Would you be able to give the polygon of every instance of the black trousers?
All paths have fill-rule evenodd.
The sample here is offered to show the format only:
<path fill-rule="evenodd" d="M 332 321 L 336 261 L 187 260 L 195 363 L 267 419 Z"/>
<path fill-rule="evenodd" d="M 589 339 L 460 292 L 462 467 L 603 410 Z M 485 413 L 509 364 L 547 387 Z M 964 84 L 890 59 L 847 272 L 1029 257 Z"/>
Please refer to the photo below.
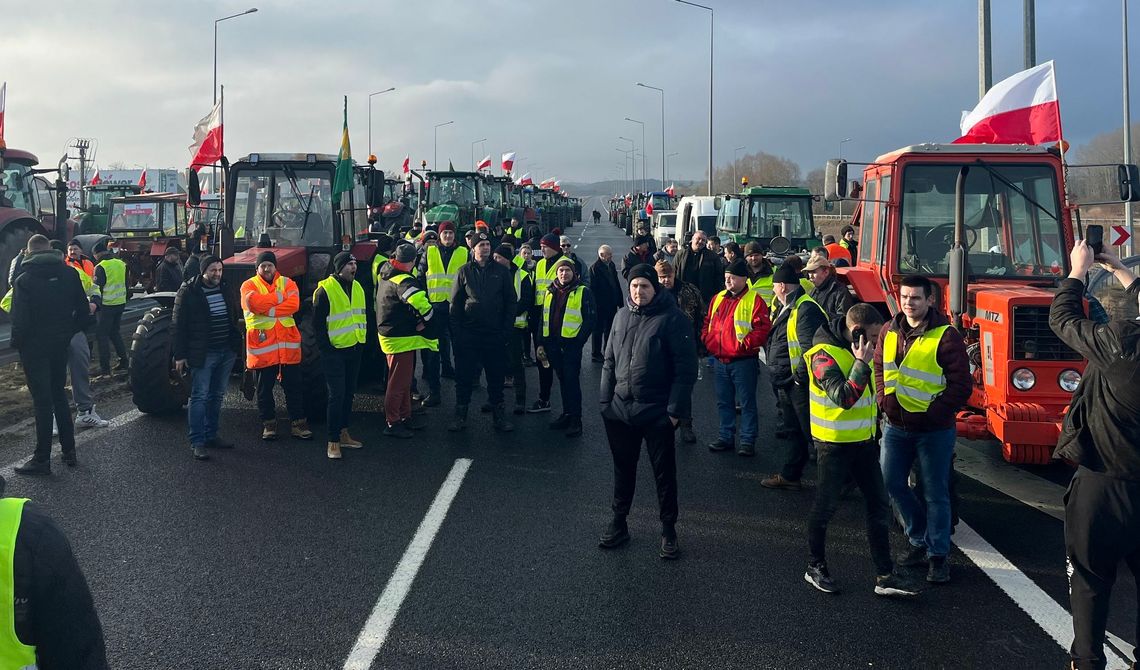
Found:
<path fill-rule="evenodd" d="M 612 509 L 615 516 L 624 517 L 629 513 L 635 492 L 638 461 L 643 441 L 645 444 L 655 477 L 661 523 L 671 525 L 676 522 L 678 515 L 678 504 L 674 428 L 670 422 L 660 425 L 648 427 L 639 427 L 603 417 L 604 424 L 614 464 L 614 491 Z"/>
<path fill-rule="evenodd" d="M 96 337 L 98 346 L 99 360 L 101 372 L 105 374 L 110 372 L 110 346 L 114 347 L 117 357 L 121 363 L 128 363 L 128 354 L 121 333 L 121 319 L 125 309 L 125 305 L 102 306 L 97 313 Z"/>
<path fill-rule="evenodd" d="M 266 367 L 258 370 L 257 402 L 260 418 L 263 422 L 276 419 L 276 403 L 273 392 L 279 372 L 290 420 L 297 420 L 305 418 L 303 395 L 304 391 L 302 373 L 299 364 Z"/>
<path fill-rule="evenodd" d="M 1065 497 L 1065 520 L 1064 531 L 1070 582 L 1070 604 L 1073 615 L 1074 639 L 1070 652 L 1075 667 L 1079 670 L 1105 668 L 1104 643 L 1111 594 L 1119 561 L 1125 561 L 1134 576 L 1140 582 L 1140 482 L 1117 479 L 1080 467 L 1071 482 Z M 1138 621 L 1134 639 L 1140 640 L 1140 619 Z M 1140 649 L 1134 652 L 1133 662 L 1140 662 Z M 1140 593 L 1136 593 L 1136 604 L 1140 606 Z"/>
<path fill-rule="evenodd" d="M 522 359 L 527 350 L 530 335 L 528 329 L 512 328 L 508 338 L 506 350 L 506 372 L 513 377 L 513 384 L 516 406 L 525 406 L 526 396 L 526 372 Z"/>
<path fill-rule="evenodd" d="M 595 324 L 591 339 L 592 351 L 592 356 L 600 356 L 604 355 L 605 345 L 608 340 L 616 313 L 609 313 L 599 312 Z"/>
<path fill-rule="evenodd" d="M 785 454 L 785 460 L 781 473 L 784 478 L 790 481 L 799 481 L 809 460 L 808 445 L 811 439 L 810 424 L 809 392 L 807 386 L 802 384 L 794 384 L 776 389 L 779 407 L 782 414 L 784 428 L 789 432 L 788 445 Z"/>
<path fill-rule="evenodd" d="M 580 341 L 552 338 L 544 341 L 543 346 L 550 364 L 550 369 L 539 366 L 540 398 L 549 402 L 554 374 L 558 376 L 563 414 L 576 417 L 582 417 L 582 395 L 580 382 L 581 364 L 583 345 Z"/>
<path fill-rule="evenodd" d="M 456 406 L 464 406 L 469 405 L 474 386 L 478 383 L 481 370 L 486 373 L 488 402 L 494 407 L 503 403 L 503 381 L 507 365 L 506 342 L 508 334 L 498 334 L 490 336 L 468 334 L 454 340 L 456 363 Z"/>
<path fill-rule="evenodd" d="M 361 363 L 362 345 L 342 349 L 322 350 L 320 359 L 328 392 L 326 427 L 329 442 L 339 442 L 341 430 L 348 428 L 351 422 L 352 407 Z"/>
<path fill-rule="evenodd" d="M 34 459 L 38 461 L 49 461 L 53 441 L 52 430 L 53 415 L 58 427 L 61 448 L 64 453 L 75 453 L 74 426 L 65 389 L 68 359 L 68 342 L 44 346 L 20 349 L 20 359 L 33 401 L 36 431 L 36 443 Z"/>
<path fill-rule="evenodd" d="M 815 443 L 818 457 L 817 462 L 818 477 L 816 494 L 808 523 L 809 560 L 813 563 L 824 562 L 827 525 L 839 507 L 841 493 L 848 478 L 853 479 L 862 491 L 866 508 L 866 533 L 877 575 L 888 575 L 893 569 L 889 539 L 890 505 L 880 466 L 878 441 L 840 444 L 817 441 Z"/>

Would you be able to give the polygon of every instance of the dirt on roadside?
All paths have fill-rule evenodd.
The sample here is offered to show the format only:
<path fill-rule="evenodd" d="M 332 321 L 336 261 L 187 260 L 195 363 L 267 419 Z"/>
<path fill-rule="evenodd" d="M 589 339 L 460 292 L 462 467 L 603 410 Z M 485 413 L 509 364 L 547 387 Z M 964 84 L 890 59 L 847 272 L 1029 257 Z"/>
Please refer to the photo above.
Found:
<path fill-rule="evenodd" d="M 18 362 L 0 366 L 0 430 L 29 419 L 33 417 L 33 405 L 22 366 Z M 98 371 L 92 371 L 92 391 L 96 404 L 125 396 L 130 393 L 128 377 L 124 372 L 111 377 L 97 377 Z M 68 383 L 67 390 L 69 402 L 71 398 L 71 389 Z"/>

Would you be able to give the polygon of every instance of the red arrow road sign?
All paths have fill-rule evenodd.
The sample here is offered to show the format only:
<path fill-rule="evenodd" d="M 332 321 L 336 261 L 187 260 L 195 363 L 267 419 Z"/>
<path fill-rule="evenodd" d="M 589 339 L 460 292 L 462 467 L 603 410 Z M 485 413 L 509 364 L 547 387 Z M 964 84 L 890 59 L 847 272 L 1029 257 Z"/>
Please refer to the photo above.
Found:
<path fill-rule="evenodd" d="M 1115 225 L 1112 227 L 1117 236 L 1112 243 L 1113 246 L 1119 246 L 1124 244 L 1131 236 L 1127 229 L 1123 226 L 1119 225 Z"/>

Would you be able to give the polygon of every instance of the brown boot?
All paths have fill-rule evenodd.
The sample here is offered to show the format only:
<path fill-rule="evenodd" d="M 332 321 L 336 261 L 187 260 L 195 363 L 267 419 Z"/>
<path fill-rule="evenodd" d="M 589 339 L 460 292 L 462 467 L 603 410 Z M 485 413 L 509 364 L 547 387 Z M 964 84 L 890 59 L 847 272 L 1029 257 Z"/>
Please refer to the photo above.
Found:
<path fill-rule="evenodd" d="M 341 448 L 341 444 L 337 442 L 327 442 L 327 457 L 330 459 L 342 459 Z"/>
<path fill-rule="evenodd" d="M 291 422 L 291 436 L 298 439 L 307 440 L 312 439 L 313 435 L 312 431 L 309 428 L 305 419 L 299 419 Z"/>
<path fill-rule="evenodd" d="M 340 433 L 339 443 L 342 448 L 355 449 L 362 448 L 363 444 L 359 441 L 351 437 L 346 427 Z"/>
<path fill-rule="evenodd" d="M 263 421 L 262 440 L 269 441 L 277 440 L 277 422 L 275 418 L 274 420 Z"/>

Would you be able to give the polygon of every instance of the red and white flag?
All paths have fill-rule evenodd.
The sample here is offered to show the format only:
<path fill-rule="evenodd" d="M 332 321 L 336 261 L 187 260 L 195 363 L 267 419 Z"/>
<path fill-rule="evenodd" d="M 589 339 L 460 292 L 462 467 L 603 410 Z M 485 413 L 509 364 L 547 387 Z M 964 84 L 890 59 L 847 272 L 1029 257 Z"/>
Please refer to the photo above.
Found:
<path fill-rule="evenodd" d="M 646 213 L 648 216 L 652 216 L 653 212 L 653 206 L 651 201 L 650 201 L 646 203 L 645 209 Z"/>
<path fill-rule="evenodd" d="M 402 165 L 402 174 L 410 174 L 410 155 L 406 155 Z"/>
<path fill-rule="evenodd" d="M 0 83 L 0 148 L 5 148 L 6 146 L 4 140 L 4 133 L 5 123 L 4 124 L 5 115 L 6 82 Z"/>
<path fill-rule="evenodd" d="M 534 183 L 528 172 L 520 177 L 519 182 L 518 182 L 520 186 L 524 186 L 533 185 Z"/>
<path fill-rule="evenodd" d="M 962 134 L 954 143 L 1008 144 L 1023 144 L 1036 145 L 1060 141 L 1062 137 L 1058 98 L 1055 80 L 1053 60 L 1020 72 L 994 85 L 971 112 L 963 112 L 960 125 Z"/>
<path fill-rule="evenodd" d="M 492 163 L 491 155 L 487 155 L 484 159 L 480 160 L 476 167 L 477 171 L 491 168 Z"/>
<path fill-rule="evenodd" d="M 508 152 L 503 154 L 502 155 L 501 164 L 503 172 L 512 172 L 516 154 L 515 152 Z"/>
<path fill-rule="evenodd" d="M 140 191 L 145 191 L 147 186 L 147 168 L 144 167 L 139 179 L 138 184 Z"/>
<path fill-rule="evenodd" d="M 675 186 L 672 182 L 670 186 L 666 191 L 667 195 L 671 197 L 675 197 Z"/>
<path fill-rule="evenodd" d="M 204 165 L 209 165 L 218 161 L 223 156 L 223 132 L 221 102 L 218 102 L 208 115 L 199 121 L 194 130 L 194 140 L 189 149 L 192 156 L 191 168 L 197 171 Z"/>
<path fill-rule="evenodd" d="M 101 184 L 102 180 L 100 176 L 98 168 L 97 168 L 93 176 L 90 181 L 90 185 L 95 186 Z"/>

